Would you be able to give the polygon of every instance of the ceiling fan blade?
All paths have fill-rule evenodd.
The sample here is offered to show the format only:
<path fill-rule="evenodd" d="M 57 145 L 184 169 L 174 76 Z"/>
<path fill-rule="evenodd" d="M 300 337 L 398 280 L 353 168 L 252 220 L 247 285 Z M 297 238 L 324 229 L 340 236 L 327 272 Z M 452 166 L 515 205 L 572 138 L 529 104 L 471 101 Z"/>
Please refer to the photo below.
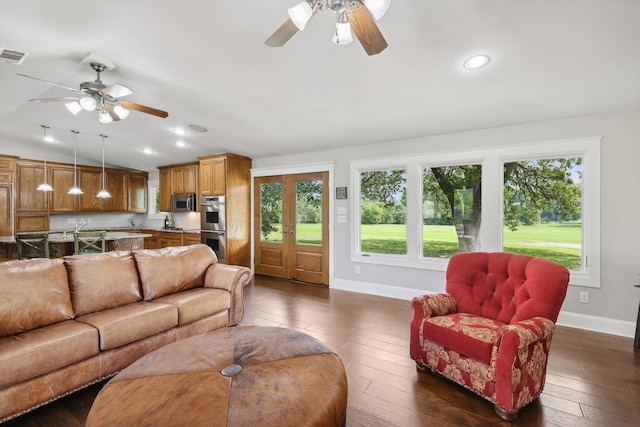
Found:
<path fill-rule="evenodd" d="M 121 101 L 122 106 L 125 108 L 134 110 L 164 118 L 168 117 L 168 113 L 164 111 L 150 107 L 135 103 L 127 101 Z"/>
<path fill-rule="evenodd" d="M 109 115 L 113 120 L 114 121 L 120 121 L 121 119 L 115 112 L 113 109 L 113 107 L 109 105 L 109 106 L 106 107 L 106 110 Z"/>
<path fill-rule="evenodd" d="M 370 13 L 366 7 L 359 7 L 352 11 L 348 17 L 351 27 L 368 55 L 374 55 L 383 51 L 388 45 Z"/>
<path fill-rule="evenodd" d="M 45 102 L 62 101 L 69 102 L 76 101 L 77 101 L 81 98 L 73 97 L 61 97 L 57 98 L 49 98 L 31 99 L 28 101 L 33 102 Z"/>
<path fill-rule="evenodd" d="M 135 93 L 127 87 L 118 83 L 112 85 L 100 90 L 100 92 L 112 98 L 118 98 L 126 96 Z"/>
<path fill-rule="evenodd" d="M 16 72 L 17 75 L 29 78 L 35 80 L 39 81 L 58 87 L 72 91 L 77 93 L 81 92 L 77 89 L 72 88 L 65 86 L 49 81 L 34 77 L 25 74 L 17 73 Z"/>
<path fill-rule="evenodd" d="M 272 47 L 279 47 L 283 46 L 286 42 L 298 32 L 298 29 L 291 19 L 287 19 L 265 42 L 266 45 Z"/>

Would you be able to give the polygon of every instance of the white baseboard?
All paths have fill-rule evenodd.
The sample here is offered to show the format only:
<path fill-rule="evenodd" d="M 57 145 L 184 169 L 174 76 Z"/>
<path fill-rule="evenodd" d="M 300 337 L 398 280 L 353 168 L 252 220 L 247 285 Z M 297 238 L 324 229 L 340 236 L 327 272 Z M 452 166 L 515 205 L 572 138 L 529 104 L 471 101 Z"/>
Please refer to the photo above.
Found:
<path fill-rule="evenodd" d="M 621 336 L 633 338 L 635 334 L 636 323 L 621 320 L 561 311 L 557 323 L 558 325 Z M 416 296 L 434 293 L 425 290 L 385 285 L 343 279 L 333 278 L 331 282 L 331 288 L 375 295 L 406 300 L 410 300 Z"/>

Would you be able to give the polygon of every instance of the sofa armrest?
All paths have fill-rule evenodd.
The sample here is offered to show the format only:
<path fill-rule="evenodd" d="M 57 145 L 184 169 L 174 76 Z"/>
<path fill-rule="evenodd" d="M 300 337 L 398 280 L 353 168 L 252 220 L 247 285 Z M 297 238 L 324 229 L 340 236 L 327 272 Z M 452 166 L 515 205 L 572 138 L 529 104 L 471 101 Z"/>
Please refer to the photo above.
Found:
<path fill-rule="evenodd" d="M 455 299 L 449 293 L 439 293 L 435 294 L 425 295 L 413 298 L 412 303 L 414 309 L 414 313 L 417 314 L 420 312 L 422 318 L 428 318 L 436 316 L 440 316 L 450 314 L 457 312 L 457 304 Z"/>
<path fill-rule="evenodd" d="M 496 397 L 498 402 L 503 402 L 502 409 L 510 411 L 523 406 L 540 394 L 545 382 L 547 364 L 550 345 L 555 329 L 555 323 L 549 319 L 542 317 L 535 317 L 505 326 L 499 346 L 496 362 Z"/>
<path fill-rule="evenodd" d="M 420 339 L 422 332 L 421 328 L 425 318 L 449 314 L 457 312 L 457 304 L 455 300 L 450 294 L 444 293 L 434 294 L 419 296 L 412 299 L 412 304 L 414 311 L 414 316 L 410 326 L 410 355 L 414 360 L 418 360 L 421 346 Z"/>
<path fill-rule="evenodd" d="M 204 286 L 207 287 L 226 290 L 230 292 L 231 296 L 229 315 L 229 326 L 236 325 L 242 321 L 244 313 L 243 294 L 243 287 L 251 281 L 252 276 L 252 272 L 249 268 L 240 266 L 216 263 L 209 266 L 205 275 Z"/>

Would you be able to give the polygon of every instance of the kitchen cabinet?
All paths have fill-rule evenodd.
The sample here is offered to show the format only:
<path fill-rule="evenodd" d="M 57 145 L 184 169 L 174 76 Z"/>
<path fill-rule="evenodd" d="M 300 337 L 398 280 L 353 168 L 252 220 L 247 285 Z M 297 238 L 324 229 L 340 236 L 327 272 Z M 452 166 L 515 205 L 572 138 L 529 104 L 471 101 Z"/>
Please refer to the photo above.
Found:
<path fill-rule="evenodd" d="M 128 205 L 128 211 L 136 213 L 144 213 L 148 211 L 147 195 L 148 193 L 148 174 L 145 172 L 129 172 Z"/>
<path fill-rule="evenodd" d="M 200 157 L 200 194 L 203 196 L 215 196 L 224 195 L 226 190 L 226 156 L 217 156 L 215 157 Z"/>
<path fill-rule="evenodd" d="M 8 156 L 0 156 L 0 236 L 8 236 L 13 235 L 12 217 L 13 209 L 13 186 L 15 170 L 15 162 L 16 158 Z"/>
<path fill-rule="evenodd" d="M 48 212 L 48 201 L 47 192 L 38 191 L 37 187 L 44 182 L 44 169 L 43 162 L 27 160 L 18 160 L 16 167 L 16 180 L 17 184 L 16 205 L 17 212 Z"/>
<path fill-rule="evenodd" d="M 251 235 L 250 222 L 251 215 L 250 208 L 250 193 L 251 183 L 250 179 L 251 159 L 240 155 L 226 153 L 222 154 L 199 157 L 200 163 L 200 195 L 205 196 L 225 196 L 226 216 L 225 220 L 226 228 L 225 232 L 226 256 L 226 263 L 245 266 L 250 266 L 250 239 Z"/>
<path fill-rule="evenodd" d="M 159 168 L 159 176 L 160 198 L 160 212 L 170 212 L 171 210 L 172 172 L 170 167 L 168 168 Z"/>
<path fill-rule="evenodd" d="M 69 195 L 68 192 L 70 188 L 74 185 L 74 168 L 70 165 L 65 165 L 53 164 L 47 167 L 50 169 L 51 184 L 54 190 L 51 192 L 50 199 L 50 212 L 78 212 L 80 195 Z"/>
<path fill-rule="evenodd" d="M 199 163 L 195 163 L 193 164 L 177 165 L 172 168 L 172 194 L 181 194 L 189 193 L 197 194 L 198 174 Z"/>
<path fill-rule="evenodd" d="M 102 181 L 101 168 L 83 167 L 79 171 L 79 185 L 84 194 L 80 196 L 80 206 L 79 208 L 80 212 L 102 212 L 102 206 L 101 199 L 96 197 L 97 193 L 102 189 Z"/>
<path fill-rule="evenodd" d="M 159 167 L 160 203 L 160 212 L 171 212 L 171 195 L 178 194 L 198 194 L 199 174 L 199 163 L 191 163 L 187 164 L 173 165 Z"/>
<path fill-rule="evenodd" d="M 196 232 L 184 232 L 182 237 L 184 241 L 181 243 L 185 246 L 189 245 L 198 244 L 201 242 L 200 239 L 200 233 Z"/>
<path fill-rule="evenodd" d="M 108 198 L 102 199 L 102 210 L 108 212 L 127 212 L 127 202 L 128 196 L 127 192 L 128 186 L 128 172 L 124 170 L 108 169 L 105 172 L 105 187 L 112 197 Z"/>
<path fill-rule="evenodd" d="M 150 234 L 153 236 L 149 237 L 145 237 L 144 240 L 144 248 L 147 249 L 158 249 L 159 247 L 159 232 L 156 230 L 150 230 L 144 229 L 140 231 L 145 234 Z"/>
<path fill-rule="evenodd" d="M 158 247 L 161 248 L 173 246 L 182 246 L 182 232 L 178 232 L 160 231 L 158 238 Z"/>

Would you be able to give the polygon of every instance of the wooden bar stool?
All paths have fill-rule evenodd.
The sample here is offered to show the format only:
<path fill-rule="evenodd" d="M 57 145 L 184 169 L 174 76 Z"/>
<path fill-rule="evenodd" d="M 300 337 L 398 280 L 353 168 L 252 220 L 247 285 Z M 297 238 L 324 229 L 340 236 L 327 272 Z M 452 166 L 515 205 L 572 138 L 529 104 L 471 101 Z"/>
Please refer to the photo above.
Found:
<path fill-rule="evenodd" d="M 18 256 L 19 260 L 34 258 L 50 258 L 49 245 L 49 238 L 48 233 L 23 233 L 21 234 L 16 234 L 15 237 L 17 245 Z"/>

